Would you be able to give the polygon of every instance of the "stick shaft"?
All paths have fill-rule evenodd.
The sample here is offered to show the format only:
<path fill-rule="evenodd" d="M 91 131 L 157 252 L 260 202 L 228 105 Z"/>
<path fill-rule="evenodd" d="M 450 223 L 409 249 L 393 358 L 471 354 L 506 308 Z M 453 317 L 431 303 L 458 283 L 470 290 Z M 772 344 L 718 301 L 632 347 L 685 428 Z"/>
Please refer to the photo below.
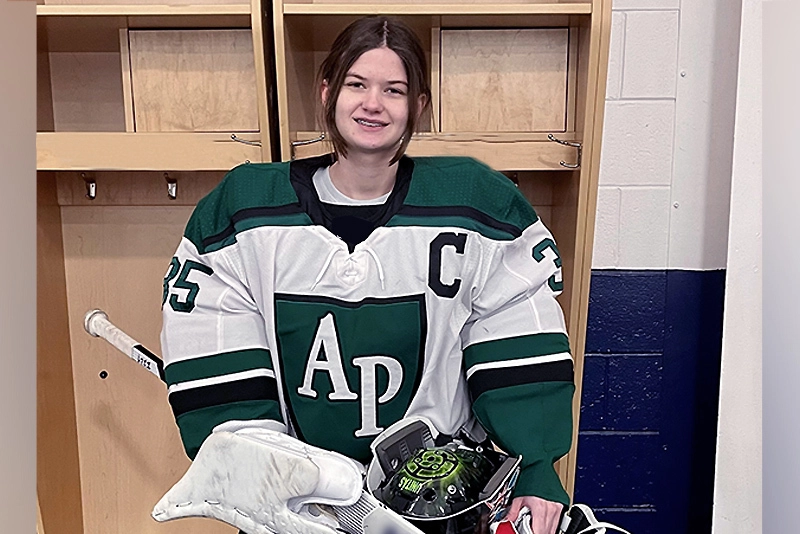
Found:
<path fill-rule="evenodd" d="M 84 326 L 86 331 L 93 336 L 102 338 L 164 382 L 164 370 L 163 361 L 156 355 L 112 323 L 104 311 L 96 309 L 88 312 L 84 319 Z"/>

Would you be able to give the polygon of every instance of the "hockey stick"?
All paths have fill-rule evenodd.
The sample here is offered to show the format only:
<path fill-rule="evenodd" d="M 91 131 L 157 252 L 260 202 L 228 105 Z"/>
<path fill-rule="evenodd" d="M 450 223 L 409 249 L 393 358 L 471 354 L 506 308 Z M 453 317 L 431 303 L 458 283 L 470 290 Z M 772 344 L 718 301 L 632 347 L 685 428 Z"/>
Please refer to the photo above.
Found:
<path fill-rule="evenodd" d="M 108 316 L 104 311 L 96 309 L 88 312 L 84 318 L 84 329 L 92 336 L 102 338 L 164 382 L 165 382 L 163 361 L 152 352 L 136 341 L 108 320 Z"/>

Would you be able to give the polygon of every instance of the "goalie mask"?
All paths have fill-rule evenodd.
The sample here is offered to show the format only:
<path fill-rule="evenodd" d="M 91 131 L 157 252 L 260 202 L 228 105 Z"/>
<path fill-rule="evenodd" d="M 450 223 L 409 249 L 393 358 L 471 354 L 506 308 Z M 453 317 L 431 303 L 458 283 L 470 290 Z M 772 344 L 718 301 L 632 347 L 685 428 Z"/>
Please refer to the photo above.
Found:
<path fill-rule="evenodd" d="M 372 447 L 381 470 L 381 479 L 370 489 L 386 506 L 401 515 L 427 534 L 474 534 L 488 531 L 488 526 L 508 504 L 518 475 L 521 458 L 513 458 L 469 441 L 453 440 L 439 446 L 434 439 L 435 431 L 428 421 L 417 417 L 414 421 L 403 423 L 403 428 L 387 429 L 395 433 L 387 437 L 380 437 Z"/>

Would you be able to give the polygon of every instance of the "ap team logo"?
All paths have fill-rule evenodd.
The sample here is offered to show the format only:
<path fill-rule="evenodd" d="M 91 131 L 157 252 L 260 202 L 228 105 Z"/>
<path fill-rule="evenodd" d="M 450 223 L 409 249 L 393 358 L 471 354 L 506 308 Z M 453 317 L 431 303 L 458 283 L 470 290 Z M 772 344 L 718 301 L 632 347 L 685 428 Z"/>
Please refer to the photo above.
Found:
<path fill-rule="evenodd" d="M 363 461 L 370 459 L 369 443 L 386 427 L 404 415 L 419 384 L 422 373 L 427 329 L 424 295 L 383 299 L 371 298 L 356 302 L 302 295 L 276 294 L 275 308 L 279 357 L 287 402 L 292 422 L 301 438 L 310 443 L 334 450 Z"/>

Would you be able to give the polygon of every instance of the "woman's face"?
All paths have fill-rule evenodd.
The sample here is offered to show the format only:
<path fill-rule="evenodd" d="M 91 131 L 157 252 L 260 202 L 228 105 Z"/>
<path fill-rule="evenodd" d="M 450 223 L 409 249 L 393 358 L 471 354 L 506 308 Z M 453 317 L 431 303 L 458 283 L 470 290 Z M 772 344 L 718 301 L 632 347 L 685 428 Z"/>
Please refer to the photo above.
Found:
<path fill-rule="evenodd" d="M 389 48 L 382 47 L 367 51 L 358 58 L 348 71 L 335 106 L 335 123 L 346 144 L 349 157 L 358 154 L 386 155 L 388 160 L 393 156 L 408 123 L 409 113 L 407 96 L 408 86 L 406 71 L 399 56 Z M 327 99 L 328 89 L 327 85 L 323 85 L 322 101 Z"/>

